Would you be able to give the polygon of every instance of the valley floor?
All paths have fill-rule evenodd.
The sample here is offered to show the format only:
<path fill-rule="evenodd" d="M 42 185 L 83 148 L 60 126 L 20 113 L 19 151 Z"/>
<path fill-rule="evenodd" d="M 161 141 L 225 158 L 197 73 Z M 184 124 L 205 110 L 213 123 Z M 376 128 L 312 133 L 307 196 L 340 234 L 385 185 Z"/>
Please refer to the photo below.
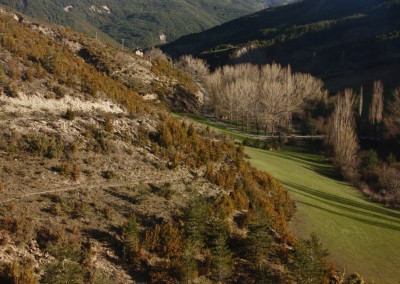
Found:
<path fill-rule="evenodd" d="M 245 152 L 249 155 L 251 164 L 261 170 L 268 172 L 281 181 L 288 190 L 296 205 L 296 213 L 291 223 L 291 229 L 298 238 L 309 238 L 312 233 L 316 233 L 330 253 L 330 258 L 340 269 L 344 269 L 347 275 L 356 272 L 362 275 L 367 283 L 387 283 L 393 284 L 400 283 L 400 211 L 390 209 L 381 204 L 375 203 L 371 201 L 359 191 L 343 180 L 332 166 L 329 160 L 318 154 L 311 146 L 285 147 L 278 151 L 270 151 L 246 147 Z M 213 121 L 196 117 L 190 117 L 193 119 L 231 137 L 241 143 L 247 135 L 227 128 Z"/>
<path fill-rule="evenodd" d="M 330 163 L 323 157 L 298 147 L 286 147 L 280 151 L 268 151 L 251 148 L 246 148 L 246 152 L 251 158 L 252 165 L 271 174 L 277 178 L 286 186 L 296 203 L 297 211 L 291 224 L 292 229 L 296 236 L 308 238 L 314 231 L 329 251 L 333 261 L 348 274 L 354 272 L 360 273 L 368 283 L 400 283 L 400 212 L 386 208 L 382 205 L 371 202 L 358 191 L 342 180 L 335 173 Z"/>

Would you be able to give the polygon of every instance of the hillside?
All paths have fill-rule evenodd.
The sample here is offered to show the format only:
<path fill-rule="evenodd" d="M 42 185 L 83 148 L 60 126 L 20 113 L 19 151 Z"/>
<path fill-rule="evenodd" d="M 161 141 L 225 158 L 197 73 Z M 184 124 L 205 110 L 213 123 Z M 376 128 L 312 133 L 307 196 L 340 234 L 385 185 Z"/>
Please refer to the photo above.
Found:
<path fill-rule="evenodd" d="M 151 47 L 160 44 L 164 38 L 169 42 L 183 35 L 201 31 L 235 18 L 258 10 L 268 6 L 288 3 L 293 0 L 268 0 L 234 1 L 225 0 L 216 2 L 209 0 L 202 1 L 182 0 L 165 1 L 161 0 L 153 1 L 135 1 L 125 0 L 121 1 L 109 0 L 105 1 L 75 0 L 59 0 L 55 1 L 43 0 L 17 0 L 1 0 L 0 3 L 41 20 L 71 27 L 94 37 L 98 29 L 98 37 L 103 32 L 119 43 L 124 39 L 126 46 L 132 49 L 137 48 Z"/>
<path fill-rule="evenodd" d="M 327 87 L 333 91 L 349 87 L 353 87 L 357 89 L 362 85 L 368 89 L 372 86 L 371 80 L 381 79 L 387 87 L 392 87 L 400 80 L 397 66 L 399 65 L 400 43 L 399 31 L 400 27 L 400 1 L 389 0 L 385 1 L 381 0 L 350 1 L 338 0 L 333 1 L 308 0 L 291 5 L 269 9 L 237 19 L 204 32 L 183 37 L 173 43 L 164 46 L 163 50 L 176 57 L 185 54 L 191 54 L 207 59 L 213 67 L 227 63 L 250 62 L 258 64 L 276 62 L 286 65 L 290 63 L 295 71 L 307 72 L 322 78 L 326 83 Z"/>
<path fill-rule="evenodd" d="M 286 227 L 295 209 L 284 187 L 270 175 L 252 168 L 246 160 L 243 150 L 230 140 L 207 129 L 173 117 L 164 104 L 172 96 L 180 97 L 186 107 L 192 86 L 185 75 L 176 70 L 158 53 L 146 59 L 117 49 L 64 28 L 47 26 L 26 17 L 0 10 L 0 142 L 0 283 L 180 283 L 193 281 L 206 283 L 229 282 L 243 283 L 270 282 L 276 283 L 301 282 L 309 278 L 326 281 L 338 276 L 334 268 L 325 261 L 326 253 L 317 237 L 297 241 Z M 146 95 L 157 96 L 157 100 L 145 101 Z"/>

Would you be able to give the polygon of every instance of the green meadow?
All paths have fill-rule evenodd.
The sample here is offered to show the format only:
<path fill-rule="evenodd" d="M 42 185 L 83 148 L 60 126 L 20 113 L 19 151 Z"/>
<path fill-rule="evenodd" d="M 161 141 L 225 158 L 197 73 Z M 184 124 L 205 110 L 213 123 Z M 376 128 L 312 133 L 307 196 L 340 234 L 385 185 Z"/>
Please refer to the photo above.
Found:
<path fill-rule="evenodd" d="M 317 153 L 310 143 L 299 143 L 300 146 L 292 147 L 287 146 L 277 152 L 246 147 L 245 152 L 249 155 L 251 164 L 261 170 L 268 172 L 281 181 L 288 190 L 296 205 L 296 212 L 290 224 L 291 229 L 298 238 L 309 238 L 313 232 L 317 234 L 324 246 L 329 250 L 330 258 L 340 269 L 344 269 L 347 275 L 354 272 L 361 274 L 368 283 L 388 283 L 393 284 L 400 283 L 400 211 L 387 208 L 384 205 L 372 202 L 360 192 L 342 179 L 333 167 L 329 160 Z M 212 121 L 193 116 L 190 117 L 197 122 L 206 125 L 221 133 L 231 136 L 236 142 L 242 142 L 246 136 L 242 133 L 224 127 Z"/>
<path fill-rule="evenodd" d="M 296 236 L 307 238 L 311 233 L 315 232 L 329 251 L 331 259 L 341 268 L 345 269 L 347 273 L 356 272 L 360 273 L 368 283 L 400 283 L 400 212 L 389 209 L 380 204 L 371 202 L 357 190 L 341 179 L 334 170 L 330 162 L 320 155 L 311 153 L 303 148 L 299 147 L 286 147 L 279 151 L 268 151 L 251 148 L 246 148 L 246 152 L 251 158 L 252 165 L 270 173 L 281 181 L 289 191 L 296 204 L 297 211 L 291 224 L 291 228 Z"/>

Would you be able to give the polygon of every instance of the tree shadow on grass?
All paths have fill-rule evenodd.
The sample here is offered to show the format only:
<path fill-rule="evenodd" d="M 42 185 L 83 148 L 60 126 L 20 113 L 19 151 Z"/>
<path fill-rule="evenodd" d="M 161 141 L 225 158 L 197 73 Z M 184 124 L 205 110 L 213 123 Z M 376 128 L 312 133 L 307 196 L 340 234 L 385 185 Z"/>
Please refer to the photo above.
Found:
<path fill-rule="evenodd" d="M 316 155 L 313 157 L 306 152 L 297 152 L 298 154 L 294 153 L 294 154 L 286 152 L 272 152 L 269 154 L 277 157 L 288 160 L 293 161 L 301 165 L 305 168 L 316 172 L 321 175 L 337 181 L 345 183 L 341 174 L 334 168 L 332 166 L 331 162 L 328 160 Z M 300 155 L 300 153 L 308 154 L 307 157 Z"/>
<path fill-rule="evenodd" d="M 336 195 L 323 192 L 304 186 L 295 183 L 287 182 L 283 182 L 284 185 L 296 191 L 297 194 L 301 194 L 310 198 L 313 198 L 332 206 L 336 206 L 338 208 L 346 210 L 350 212 L 361 214 L 379 219 L 386 220 L 392 222 L 400 223 L 400 213 L 387 209 L 380 207 L 380 205 L 371 205 L 344 198 Z M 342 205 L 350 206 L 356 208 L 354 209 L 350 208 Z M 367 210 L 365 211 L 361 211 L 358 209 Z M 380 216 L 376 214 L 384 215 L 385 216 Z M 389 217 L 398 219 L 394 220 Z M 400 227 L 397 228 L 400 230 Z"/>
<path fill-rule="evenodd" d="M 340 216 L 341 216 L 355 220 L 366 224 L 371 225 L 378 227 L 392 230 L 400 232 L 400 226 L 397 226 L 384 223 L 365 219 L 346 214 L 324 208 L 307 202 L 299 201 L 297 202 L 299 203 L 308 206 L 334 214 Z"/>
<path fill-rule="evenodd" d="M 334 207 L 338 209 L 342 212 L 347 211 L 347 212 L 356 214 L 364 216 L 368 216 L 372 218 L 379 219 L 383 221 L 385 221 L 398 224 L 400 227 L 400 218 L 399 220 L 393 219 L 393 217 L 390 218 L 363 210 L 355 209 L 354 208 L 341 205 L 339 203 L 335 203 L 330 201 L 324 200 L 313 195 L 305 193 L 302 191 L 298 190 L 298 192 L 296 189 L 296 194 L 301 195 L 314 200 L 322 202 L 328 205 L 329 206 Z M 301 203 L 300 201 L 297 202 Z"/>

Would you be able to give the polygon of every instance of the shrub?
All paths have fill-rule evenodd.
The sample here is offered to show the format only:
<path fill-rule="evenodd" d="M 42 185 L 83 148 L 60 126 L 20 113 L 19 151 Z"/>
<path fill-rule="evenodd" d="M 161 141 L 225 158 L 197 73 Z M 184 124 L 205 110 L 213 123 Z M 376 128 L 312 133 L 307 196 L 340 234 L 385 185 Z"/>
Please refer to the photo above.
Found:
<path fill-rule="evenodd" d="M 386 160 L 389 165 L 395 164 L 397 162 L 397 158 L 396 155 L 395 155 L 392 153 L 390 153 L 387 158 Z"/>
<path fill-rule="evenodd" d="M 47 284 L 55 284 L 53 283 L 66 284 L 70 283 L 79 284 L 84 284 L 84 271 L 82 267 L 79 263 L 71 261 L 56 261 L 46 265 L 44 275 L 40 283 Z"/>
<path fill-rule="evenodd" d="M 108 180 L 112 179 L 116 177 L 116 173 L 114 171 L 110 170 L 106 170 L 102 172 L 101 175 L 104 178 Z"/>
<path fill-rule="evenodd" d="M 109 114 L 107 114 L 104 119 L 104 128 L 106 132 L 111 133 L 114 131 L 114 121 L 111 115 Z"/>
<path fill-rule="evenodd" d="M 364 284 L 364 281 L 362 277 L 357 273 L 352 273 L 354 274 L 349 275 L 346 280 L 345 283 L 346 284 Z"/>
<path fill-rule="evenodd" d="M 296 249 L 294 253 L 292 261 L 290 265 L 292 270 L 293 271 L 297 281 L 300 283 L 323 283 L 323 279 L 326 278 L 326 266 L 324 260 L 328 255 L 327 251 L 321 247 L 322 245 L 316 235 L 312 234 L 310 240 L 301 241 L 297 244 Z"/>
<path fill-rule="evenodd" d="M 359 154 L 359 158 L 360 162 L 359 167 L 360 173 L 364 176 L 365 176 L 376 171 L 379 164 L 379 159 L 376 152 L 374 150 L 370 149 L 370 150 L 360 152 Z"/>
<path fill-rule="evenodd" d="M 381 185 L 383 190 L 387 191 L 385 192 L 391 194 L 396 197 L 400 197 L 400 171 L 394 168 L 388 167 L 383 167 L 380 174 L 379 179 Z"/>
<path fill-rule="evenodd" d="M 124 255 L 128 260 L 132 260 L 132 258 L 139 250 L 139 227 L 134 217 L 130 217 L 125 223 L 122 227 L 122 234 L 124 245 L 123 251 Z"/>
<path fill-rule="evenodd" d="M 2 269 L 0 267 L 0 283 L 22 284 L 37 284 L 38 282 L 35 275 L 34 274 L 33 269 L 31 264 L 21 264 L 17 262 L 13 262 Z"/>
<path fill-rule="evenodd" d="M 174 191 L 172 188 L 172 184 L 168 182 L 166 183 L 165 183 L 161 186 L 152 186 L 153 188 L 153 192 L 162 197 L 167 198 L 165 199 L 170 199 L 174 193 Z"/>
<path fill-rule="evenodd" d="M 50 135 L 29 133 L 31 134 L 27 134 L 23 137 L 23 141 L 20 142 L 20 146 L 29 152 L 34 154 L 48 158 L 55 158 L 60 156 L 63 152 L 65 146 L 59 137 L 51 134 Z"/>
<path fill-rule="evenodd" d="M 53 87 L 52 91 L 55 93 L 57 99 L 61 99 L 61 98 L 65 97 L 65 92 L 62 87 L 57 85 L 58 86 Z"/>
<path fill-rule="evenodd" d="M 19 95 L 15 86 L 7 85 L 5 86 L 4 87 L 4 91 L 5 95 L 6 95 L 12 98 L 18 98 L 19 96 Z"/>
<path fill-rule="evenodd" d="M 64 119 L 72 121 L 73 120 L 76 118 L 76 112 L 70 108 L 68 108 L 63 116 Z"/>
<path fill-rule="evenodd" d="M 58 166 L 52 167 L 52 170 L 58 172 L 63 175 L 69 177 L 75 181 L 76 181 L 80 178 L 81 170 L 80 172 L 80 167 L 78 163 L 72 163 L 72 162 L 68 160 L 63 162 Z"/>

